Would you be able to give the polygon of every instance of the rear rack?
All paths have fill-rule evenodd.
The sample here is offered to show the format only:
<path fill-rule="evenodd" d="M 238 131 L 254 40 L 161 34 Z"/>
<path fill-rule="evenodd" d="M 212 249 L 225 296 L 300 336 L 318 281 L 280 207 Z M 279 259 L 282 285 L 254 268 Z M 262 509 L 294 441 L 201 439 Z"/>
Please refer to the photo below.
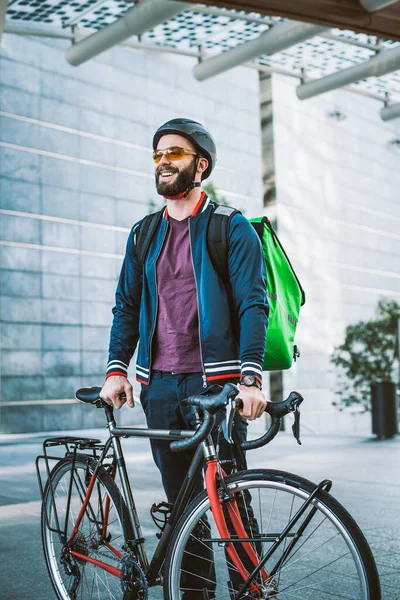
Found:
<path fill-rule="evenodd" d="M 64 445 L 67 448 L 67 452 L 69 452 L 69 445 L 75 445 L 77 449 L 83 450 L 95 448 L 96 449 L 102 449 L 104 446 L 100 439 L 65 436 L 66 437 L 47 438 L 43 443 L 44 454 L 46 454 L 45 448 Z"/>
<path fill-rule="evenodd" d="M 45 513 L 46 525 L 49 530 L 59 535 L 61 543 L 65 544 L 67 540 L 67 533 L 70 505 L 71 490 L 74 476 L 76 456 L 78 450 L 92 450 L 88 455 L 98 462 L 103 460 L 110 447 L 110 439 L 104 445 L 99 439 L 91 438 L 66 436 L 45 439 L 43 443 L 43 454 L 38 456 L 35 461 L 36 471 L 42 501 L 42 505 Z M 57 511 L 51 477 L 50 461 L 54 461 L 57 463 L 65 457 L 72 457 L 73 460 L 69 484 L 68 499 L 63 527 L 60 527 L 60 520 Z M 52 508 L 55 520 L 55 527 L 50 527 L 50 520 L 45 501 L 45 491 L 47 485 L 51 496 Z M 51 456 L 47 453 L 49 448 L 64 448 L 64 450 L 60 455 Z M 40 467 L 43 462 L 45 465 L 45 471 L 47 476 L 47 480 L 44 484 Z"/>

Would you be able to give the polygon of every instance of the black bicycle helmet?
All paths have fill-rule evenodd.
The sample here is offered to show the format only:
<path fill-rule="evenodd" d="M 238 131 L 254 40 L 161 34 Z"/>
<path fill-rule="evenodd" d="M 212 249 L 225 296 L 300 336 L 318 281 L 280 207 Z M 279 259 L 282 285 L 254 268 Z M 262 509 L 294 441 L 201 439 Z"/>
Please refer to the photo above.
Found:
<path fill-rule="evenodd" d="M 155 134 L 153 140 L 153 150 L 156 150 L 159 140 L 163 135 L 172 134 L 177 134 L 186 137 L 205 158 L 209 161 L 209 165 L 202 175 L 202 180 L 209 177 L 217 161 L 217 154 L 215 142 L 211 134 L 203 125 L 196 121 L 184 118 L 176 118 L 167 122 L 158 129 Z"/>

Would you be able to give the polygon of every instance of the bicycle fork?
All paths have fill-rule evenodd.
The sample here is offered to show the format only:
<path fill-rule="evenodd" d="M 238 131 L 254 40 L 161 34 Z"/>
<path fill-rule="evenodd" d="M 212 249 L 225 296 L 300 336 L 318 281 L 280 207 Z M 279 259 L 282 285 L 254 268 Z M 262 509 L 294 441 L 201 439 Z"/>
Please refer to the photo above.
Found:
<path fill-rule="evenodd" d="M 205 475 L 205 483 L 214 520 L 218 531 L 222 539 L 229 540 L 231 537 L 223 510 L 225 504 L 230 519 L 236 534 L 240 540 L 248 539 L 248 535 L 245 529 L 235 497 L 226 500 L 219 495 L 217 481 L 220 474 L 224 477 L 227 476 L 223 470 L 219 471 L 217 458 L 212 458 L 207 461 L 207 467 Z M 250 575 L 239 556 L 234 543 L 227 540 L 225 548 L 227 554 L 243 579 L 243 583 L 247 581 Z M 247 542 L 241 541 L 241 544 L 252 564 L 256 567 L 260 564 L 260 560 L 251 542 Z M 257 583 L 251 582 L 248 587 L 249 591 L 256 598 L 261 598 L 261 592 Z M 271 584 L 271 578 L 263 566 L 260 571 L 263 581 L 269 585 Z"/>

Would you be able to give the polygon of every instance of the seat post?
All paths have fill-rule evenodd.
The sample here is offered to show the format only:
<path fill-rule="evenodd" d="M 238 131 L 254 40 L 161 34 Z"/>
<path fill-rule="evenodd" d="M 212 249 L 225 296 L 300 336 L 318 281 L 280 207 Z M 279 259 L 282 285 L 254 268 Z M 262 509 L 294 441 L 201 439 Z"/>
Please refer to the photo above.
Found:
<path fill-rule="evenodd" d="M 113 407 L 105 403 L 104 409 L 106 414 L 107 422 L 108 429 L 110 430 L 116 426 L 116 424 L 114 416 Z"/>

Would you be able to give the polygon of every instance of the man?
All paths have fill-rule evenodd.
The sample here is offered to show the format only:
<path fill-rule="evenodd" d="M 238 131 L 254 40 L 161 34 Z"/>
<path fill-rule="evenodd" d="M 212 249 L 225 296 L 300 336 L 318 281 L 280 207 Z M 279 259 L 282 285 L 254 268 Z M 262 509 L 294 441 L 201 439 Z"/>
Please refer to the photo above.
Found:
<path fill-rule="evenodd" d="M 193 414 L 180 405 L 184 398 L 202 391 L 213 383 L 237 382 L 244 408 L 235 416 L 234 435 L 234 459 L 239 469 L 246 468 L 245 458 L 239 444 L 246 438 L 246 419 L 254 420 L 264 413 L 266 402 L 261 390 L 262 368 L 268 312 L 265 289 L 265 270 L 260 242 L 250 223 L 239 213 L 230 218 L 228 263 L 230 282 L 229 296 L 212 263 L 207 250 L 206 237 L 207 227 L 215 206 L 200 189 L 201 182 L 211 174 L 217 159 L 215 143 L 210 133 L 199 123 L 186 119 L 173 119 L 158 129 L 153 140 L 156 189 L 167 201 L 153 235 L 142 267 L 136 249 L 136 242 L 141 222 L 134 226 L 128 240 L 126 253 L 117 289 L 106 381 L 101 393 L 103 399 L 119 409 L 126 400 L 130 408 L 134 405 L 132 387 L 127 378 L 128 365 L 138 342 L 139 346 L 136 370 L 137 380 L 142 384 L 141 399 L 149 428 L 178 429 L 193 427 Z M 191 460 L 192 453 L 171 454 L 168 442 L 152 440 L 153 456 L 160 471 L 168 501 L 174 503 Z M 220 446 L 228 461 L 231 457 L 230 448 Z"/>

